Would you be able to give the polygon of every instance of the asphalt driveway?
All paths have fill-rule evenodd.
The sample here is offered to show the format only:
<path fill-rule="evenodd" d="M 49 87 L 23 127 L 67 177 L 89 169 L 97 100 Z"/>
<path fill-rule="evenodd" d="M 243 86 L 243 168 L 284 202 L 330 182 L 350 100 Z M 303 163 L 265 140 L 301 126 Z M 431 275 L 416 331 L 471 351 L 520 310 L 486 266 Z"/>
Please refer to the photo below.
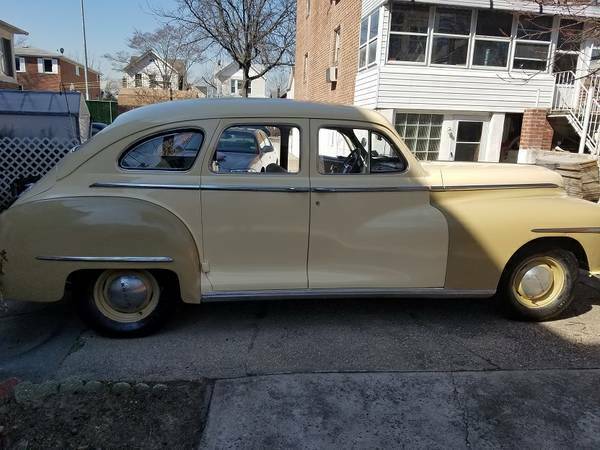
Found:
<path fill-rule="evenodd" d="M 587 281 L 578 285 L 576 304 L 560 319 L 542 324 L 511 321 L 500 316 L 493 300 L 324 300 L 210 304 L 185 307 L 161 334 L 141 339 L 115 340 L 103 338 L 88 330 L 70 313 L 69 304 L 37 305 L 10 304 L 0 319 L 0 379 L 14 376 L 35 381 L 73 377 L 104 380 L 159 381 L 214 379 L 215 383 L 202 445 L 206 447 L 260 448 L 268 445 L 312 448 L 344 446 L 367 447 L 407 446 L 444 447 L 494 446 L 519 443 L 526 447 L 544 443 L 554 446 L 600 446 L 600 396 L 595 388 L 600 381 L 600 284 Z"/>

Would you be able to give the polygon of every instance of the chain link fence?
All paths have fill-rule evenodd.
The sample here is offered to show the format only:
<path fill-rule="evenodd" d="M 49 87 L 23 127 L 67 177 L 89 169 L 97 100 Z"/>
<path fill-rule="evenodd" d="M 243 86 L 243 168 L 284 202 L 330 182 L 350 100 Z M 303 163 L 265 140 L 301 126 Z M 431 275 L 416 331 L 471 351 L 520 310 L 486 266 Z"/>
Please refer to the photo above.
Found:
<path fill-rule="evenodd" d="M 28 177 L 43 176 L 49 171 L 75 146 L 79 144 L 78 140 L 50 138 L 26 137 L 11 138 L 7 137 L 0 137 L 0 211 L 6 209 L 14 200 L 13 188 L 17 180 Z"/>

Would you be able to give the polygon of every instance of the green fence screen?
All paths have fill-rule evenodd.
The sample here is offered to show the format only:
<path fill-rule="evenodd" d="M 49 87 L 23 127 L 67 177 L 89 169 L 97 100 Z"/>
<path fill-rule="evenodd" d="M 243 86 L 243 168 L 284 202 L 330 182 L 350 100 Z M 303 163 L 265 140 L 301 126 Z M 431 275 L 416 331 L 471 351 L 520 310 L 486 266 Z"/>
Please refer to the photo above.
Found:
<path fill-rule="evenodd" d="M 117 102 L 112 101 L 92 100 L 86 101 L 91 117 L 91 122 L 99 122 L 107 124 L 111 124 L 118 114 L 117 106 Z"/>

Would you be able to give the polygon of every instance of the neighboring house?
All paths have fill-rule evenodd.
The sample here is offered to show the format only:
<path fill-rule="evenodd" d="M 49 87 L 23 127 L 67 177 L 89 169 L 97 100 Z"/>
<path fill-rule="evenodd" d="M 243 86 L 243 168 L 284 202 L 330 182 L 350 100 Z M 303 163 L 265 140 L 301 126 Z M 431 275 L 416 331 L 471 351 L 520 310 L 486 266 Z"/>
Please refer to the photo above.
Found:
<path fill-rule="evenodd" d="M 158 55 L 152 50 L 148 50 L 143 55 L 131 57 L 129 64 L 123 68 L 122 88 L 146 88 L 172 90 L 182 90 L 187 89 L 187 85 L 185 65 L 182 61 L 178 60 L 166 61 Z"/>
<path fill-rule="evenodd" d="M 17 89 L 19 85 L 16 74 L 17 68 L 15 64 L 14 51 L 14 35 L 29 35 L 26 31 L 0 20 L 0 89 Z"/>
<path fill-rule="evenodd" d="M 240 97 L 242 91 L 243 71 L 236 62 L 232 62 L 224 67 L 218 67 L 213 78 L 213 86 L 210 90 L 209 96 L 216 97 Z M 267 98 L 266 83 L 265 76 L 251 80 L 248 97 L 257 98 Z M 252 67 L 250 71 L 250 76 L 256 76 L 258 67 Z"/>
<path fill-rule="evenodd" d="M 31 47 L 15 48 L 15 60 L 17 79 L 23 90 L 36 91 L 77 91 L 85 95 L 86 90 L 84 68 L 83 64 L 66 57 L 62 54 Z M 100 80 L 100 73 L 88 67 L 88 84 L 90 99 L 99 99 L 101 95 Z"/>
<path fill-rule="evenodd" d="M 600 54 L 599 43 L 578 41 L 576 37 L 584 26 L 581 21 L 559 16 L 560 7 L 543 6 L 543 15 L 532 16 L 540 11 L 540 4 L 534 1 L 484 0 L 409 1 L 381 0 L 341 0 L 325 2 L 298 0 L 295 87 L 295 99 L 353 104 L 377 110 L 393 123 L 409 148 L 422 160 L 513 161 L 528 155 L 518 150 L 552 149 L 553 145 L 569 146 L 568 137 L 574 135 L 576 149 L 584 128 L 584 115 L 590 118 L 587 133 L 587 150 L 593 152 L 598 150 L 600 104 L 598 100 L 598 86 L 578 80 Z M 600 6 L 569 8 L 580 17 L 600 17 Z"/>

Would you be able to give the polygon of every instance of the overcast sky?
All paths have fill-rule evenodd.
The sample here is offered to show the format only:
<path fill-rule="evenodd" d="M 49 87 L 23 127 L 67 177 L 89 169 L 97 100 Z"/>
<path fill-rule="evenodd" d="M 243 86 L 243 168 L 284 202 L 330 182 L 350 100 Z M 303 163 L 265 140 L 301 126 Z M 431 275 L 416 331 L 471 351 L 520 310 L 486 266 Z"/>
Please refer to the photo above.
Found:
<path fill-rule="evenodd" d="M 83 44 L 81 20 L 80 0 L 0 0 L 0 19 L 29 32 L 28 45 L 51 51 L 57 51 L 61 48 L 65 48 L 65 55 L 83 63 Z M 120 75 L 112 70 L 109 62 L 101 56 L 107 53 L 114 53 L 121 50 L 127 50 L 126 41 L 135 29 L 149 32 L 159 25 L 158 21 L 149 13 L 146 0 L 85 0 L 86 28 L 89 61 L 101 70 L 105 81 L 108 77 L 120 80 Z M 173 4 L 173 0 L 152 0 L 152 4 L 167 7 Z"/>

